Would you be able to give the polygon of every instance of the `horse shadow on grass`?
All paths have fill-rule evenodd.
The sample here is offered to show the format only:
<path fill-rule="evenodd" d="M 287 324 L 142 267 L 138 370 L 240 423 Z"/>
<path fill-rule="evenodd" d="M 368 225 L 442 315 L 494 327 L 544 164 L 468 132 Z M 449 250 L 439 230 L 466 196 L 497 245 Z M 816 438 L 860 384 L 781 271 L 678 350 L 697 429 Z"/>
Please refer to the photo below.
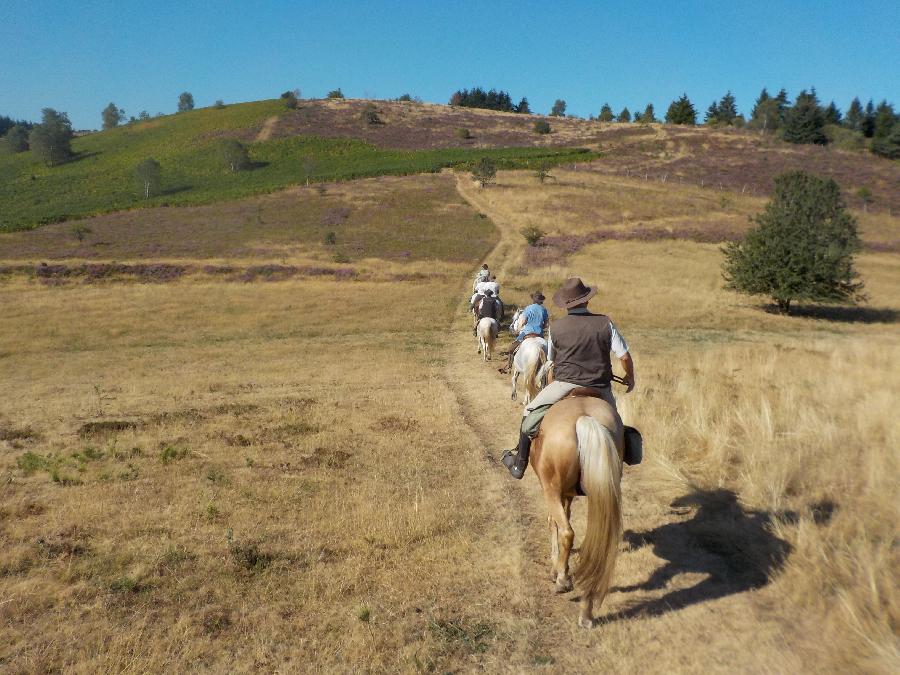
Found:
<path fill-rule="evenodd" d="M 796 523 L 800 516 L 794 512 L 771 512 L 746 510 L 741 507 L 734 492 L 723 489 L 712 490 L 698 490 L 676 499 L 671 505 L 677 514 L 691 508 L 697 509 L 690 520 L 668 523 L 646 532 L 625 531 L 624 539 L 632 551 L 652 545 L 654 554 L 666 562 L 641 583 L 610 589 L 621 593 L 663 590 L 677 576 L 683 574 L 702 574 L 706 577 L 691 587 L 673 590 L 660 597 L 641 601 L 599 619 L 602 623 L 642 616 L 657 616 L 696 604 L 763 587 L 783 566 L 791 552 L 791 545 L 773 534 L 773 521 Z M 831 518 L 835 505 L 829 502 L 817 505 L 812 510 L 814 521 L 823 524 Z"/>

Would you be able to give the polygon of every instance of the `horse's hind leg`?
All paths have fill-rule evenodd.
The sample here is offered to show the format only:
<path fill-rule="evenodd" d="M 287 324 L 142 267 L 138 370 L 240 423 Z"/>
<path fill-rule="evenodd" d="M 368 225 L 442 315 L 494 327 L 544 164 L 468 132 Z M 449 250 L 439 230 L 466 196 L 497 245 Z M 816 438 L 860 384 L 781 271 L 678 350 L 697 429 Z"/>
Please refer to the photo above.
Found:
<path fill-rule="evenodd" d="M 511 380 L 512 381 L 511 400 L 515 401 L 517 397 L 517 390 L 516 386 L 519 373 L 515 366 L 513 368 L 513 372 Z"/>
<path fill-rule="evenodd" d="M 548 508 L 550 521 L 555 523 L 557 529 L 558 554 L 554 560 L 553 569 L 555 577 L 555 590 L 559 593 L 564 593 L 572 590 L 573 584 L 568 567 L 569 557 L 574 539 L 574 532 L 566 512 L 561 495 L 557 492 L 553 494 L 544 493 Z M 551 540 L 551 553 L 554 547 Z"/>

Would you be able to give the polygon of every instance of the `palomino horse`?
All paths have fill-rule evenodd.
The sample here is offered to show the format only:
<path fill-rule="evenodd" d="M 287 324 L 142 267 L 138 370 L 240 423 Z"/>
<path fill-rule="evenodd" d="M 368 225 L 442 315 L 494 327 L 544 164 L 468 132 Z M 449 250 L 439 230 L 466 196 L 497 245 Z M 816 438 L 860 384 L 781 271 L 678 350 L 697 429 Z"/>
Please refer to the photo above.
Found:
<path fill-rule="evenodd" d="M 499 324 L 494 318 L 486 317 L 478 321 L 476 332 L 478 341 L 478 353 L 482 353 L 484 362 L 490 360 L 499 331 Z"/>
<path fill-rule="evenodd" d="M 517 380 L 520 375 L 524 375 L 525 394 L 524 405 L 528 405 L 544 384 L 539 375 L 543 370 L 547 354 L 547 343 L 545 339 L 538 337 L 526 338 L 514 356 L 512 371 L 512 385 L 511 400 L 517 400 Z"/>
<path fill-rule="evenodd" d="M 532 445 L 530 463 L 539 479 L 549 513 L 552 574 L 557 593 L 572 591 L 573 583 L 569 573 L 569 558 L 574 538 L 574 531 L 570 523 L 571 500 L 579 493 L 587 496 L 587 529 L 580 551 L 578 567 L 575 571 L 575 586 L 580 595 L 579 625 L 586 628 L 593 626 L 593 605 L 602 603 L 609 589 L 622 532 L 620 485 L 625 432 L 620 418 L 613 406 L 599 398 L 571 395 L 552 406 L 543 419 L 540 430 Z"/>

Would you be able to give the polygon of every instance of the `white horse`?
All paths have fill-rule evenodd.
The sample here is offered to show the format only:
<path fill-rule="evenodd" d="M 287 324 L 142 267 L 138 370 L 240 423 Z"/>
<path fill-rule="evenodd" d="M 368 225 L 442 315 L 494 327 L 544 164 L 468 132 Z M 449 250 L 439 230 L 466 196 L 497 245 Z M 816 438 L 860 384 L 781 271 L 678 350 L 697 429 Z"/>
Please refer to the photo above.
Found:
<path fill-rule="evenodd" d="M 522 317 L 524 313 L 524 309 L 518 308 L 513 315 L 509 328 L 510 333 L 517 335 L 520 331 L 522 327 L 523 318 Z"/>
<path fill-rule="evenodd" d="M 525 392 L 524 405 L 528 405 L 545 384 L 544 380 L 546 369 L 544 368 L 547 357 L 547 341 L 540 337 L 532 337 L 524 340 L 514 356 L 512 371 L 512 383 L 511 400 L 517 400 L 517 380 L 520 375 L 524 375 Z"/>
<path fill-rule="evenodd" d="M 478 353 L 482 353 L 484 362 L 490 360 L 499 331 L 499 323 L 494 318 L 486 317 L 479 320 L 477 327 Z"/>

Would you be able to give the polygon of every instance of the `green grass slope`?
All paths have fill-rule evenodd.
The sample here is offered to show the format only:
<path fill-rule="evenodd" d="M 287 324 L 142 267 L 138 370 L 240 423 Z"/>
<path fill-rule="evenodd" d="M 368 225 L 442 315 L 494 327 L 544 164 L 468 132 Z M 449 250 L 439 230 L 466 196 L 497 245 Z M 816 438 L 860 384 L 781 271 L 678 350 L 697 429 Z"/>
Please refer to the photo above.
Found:
<path fill-rule="evenodd" d="M 69 162 L 51 168 L 38 161 L 31 152 L 0 155 L 0 231 L 25 229 L 74 217 L 147 206 L 201 204 L 266 192 L 301 182 L 304 162 L 312 158 L 312 181 L 332 181 L 391 174 L 397 175 L 437 171 L 446 167 L 464 165 L 486 155 L 495 159 L 502 168 L 529 167 L 543 160 L 555 163 L 582 156 L 585 151 L 574 149 L 527 148 L 398 150 L 382 149 L 359 139 L 299 136 L 249 143 L 253 169 L 231 174 L 218 156 L 216 144 L 224 137 L 260 127 L 267 118 L 287 112 L 278 99 L 203 109 L 157 118 L 73 139 L 74 156 Z M 133 173 L 137 164 L 150 156 L 161 163 L 163 178 L 162 193 L 145 201 Z"/>

